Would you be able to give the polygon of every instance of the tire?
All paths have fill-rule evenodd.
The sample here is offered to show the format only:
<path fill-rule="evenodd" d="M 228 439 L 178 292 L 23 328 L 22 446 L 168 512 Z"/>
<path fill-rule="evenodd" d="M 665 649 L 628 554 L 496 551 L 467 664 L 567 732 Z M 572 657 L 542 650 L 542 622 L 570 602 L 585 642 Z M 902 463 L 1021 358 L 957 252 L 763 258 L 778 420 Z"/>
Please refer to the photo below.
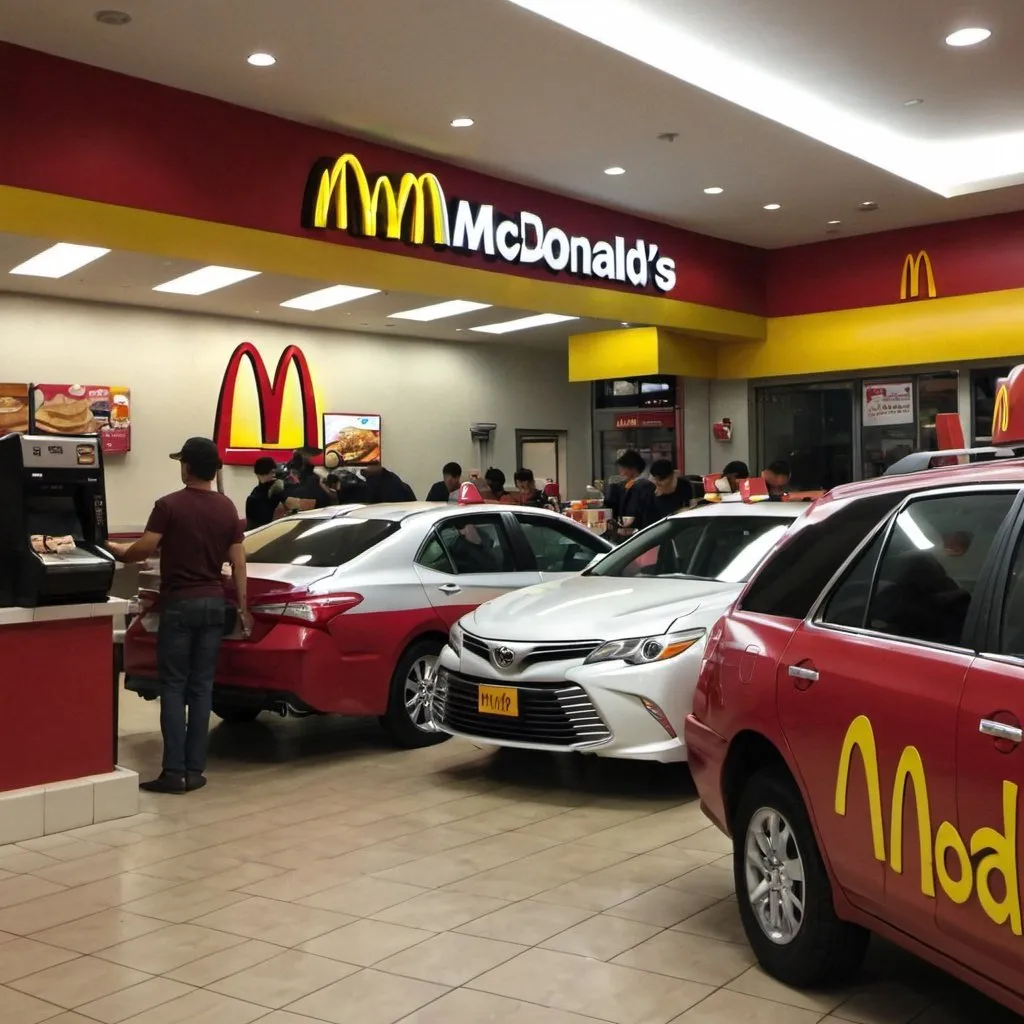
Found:
<path fill-rule="evenodd" d="M 792 779 L 775 769 L 754 774 L 741 795 L 733 822 L 734 877 L 742 922 L 749 942 L 762 968 L 776 979 L 795 988 L 813 988 L 843 983 L 856 974 L 863 960 L 870 937 L 865 929 L 839 919 L 835 912 L 831 886 L 801 794 Z M 750 893 L 768 885 L 756 907 Z"/>
<path fill-rule="evenodd" d="M 448 740 L 450 736 L 433 725 L 430 716 L 430 707 L 433 696 L 433 674 L 444 645 L 441 640 L 422 640 L 414 643 L 400 657 L 390 684 L 388 710 L 379 721 L 397 745 L 409 749 L 429 746 Z M 422 698 L 412 706 L 408 703 L 415 691 Z"/>
<path fill-rule="evenodd" d="M 212 707 L 213 712 L 224 722 L 230 724 L 243 724 L 255 721 L 261 711 L 259 707 L 242 705 L 227 705 L 214 703 Z"/>

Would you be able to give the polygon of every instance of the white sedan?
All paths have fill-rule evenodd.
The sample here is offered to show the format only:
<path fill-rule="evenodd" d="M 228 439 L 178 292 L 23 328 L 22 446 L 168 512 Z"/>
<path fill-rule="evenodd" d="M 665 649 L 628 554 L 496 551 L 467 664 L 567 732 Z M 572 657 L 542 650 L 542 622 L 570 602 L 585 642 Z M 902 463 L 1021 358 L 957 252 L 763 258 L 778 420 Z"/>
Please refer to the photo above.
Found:
<path fill-rule="evenodd" d="M 641 532 L 578 575 L 533 586 L 486 602 L 455 624 L 440 659 L 433 705 L 434 722 L 445 732 L 485 744 L 555 751 L 578 751 L 613 757 L 669 761 L 686 760 L 682 726 L 689 711 L 708 631 L 738 595 L 743 585 L 807 505 L 766 502 L 755 504 L 717 504 L 682 512 Z"/>

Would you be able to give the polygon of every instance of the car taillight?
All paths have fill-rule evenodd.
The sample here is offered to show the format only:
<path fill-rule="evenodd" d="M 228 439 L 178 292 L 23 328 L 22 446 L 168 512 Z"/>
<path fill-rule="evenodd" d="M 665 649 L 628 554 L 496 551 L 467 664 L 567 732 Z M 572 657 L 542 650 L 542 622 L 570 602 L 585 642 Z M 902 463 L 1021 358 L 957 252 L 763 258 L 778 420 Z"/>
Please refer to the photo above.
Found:
<path fill-rule="evenodd" d="M 299 600 L 263 604 L 251 606 L 251 612 L 255 619 L 268 622 L 291 621 L 320 628 L 324 627 L 338 615 L 344 613 L 363 601 L 362 595 L 351 593 L 319 597 L 305 597 Z"/>

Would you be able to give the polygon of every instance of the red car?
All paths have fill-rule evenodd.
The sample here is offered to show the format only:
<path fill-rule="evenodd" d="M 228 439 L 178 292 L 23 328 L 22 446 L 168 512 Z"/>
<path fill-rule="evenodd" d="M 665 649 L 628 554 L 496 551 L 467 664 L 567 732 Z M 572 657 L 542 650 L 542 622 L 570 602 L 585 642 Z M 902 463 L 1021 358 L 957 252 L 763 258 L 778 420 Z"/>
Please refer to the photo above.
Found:
<path fill-rule="evenodd" d="M 733 839 L 735 881 L 744 929 L 765 971 L 798 988 L 840 981 L 858 968 L 871 932 L 878 932 L 1024 1014 L 1024 964 L 1019 847 L 1024 820 L 1018 793 L 1024 768 L 1024 461 L 1012 458 L 893 476 L 837 489 L 817 502 L 787 536 L 710 635 L 685 738 L 704 812 Z"/>

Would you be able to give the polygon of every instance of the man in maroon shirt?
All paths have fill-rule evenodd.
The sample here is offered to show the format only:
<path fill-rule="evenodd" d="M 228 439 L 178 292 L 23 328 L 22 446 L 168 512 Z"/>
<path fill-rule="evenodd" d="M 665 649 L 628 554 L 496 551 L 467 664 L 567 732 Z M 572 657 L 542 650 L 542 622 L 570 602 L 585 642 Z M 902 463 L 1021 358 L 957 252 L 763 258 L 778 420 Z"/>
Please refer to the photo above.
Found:
<path fill-rule="evenodd" d="M 157 652 L 161 689 L 161 730 L 164 744 L 163 769 L 158 778 L 140 785 L 145 791 L 180 794 L 203 787 L 214 677 L 227 614 L 222 566 L 230 560 L 243 632 L 247 635 L 252 625 L 246 602 L 246 567 L 239 516 L 233 502 L 211 486 L 222 463 L 215 443 L 207 438 L 190 438 L 172 458 L 180 462 L 183 488 L 157 500 L 142 536 L 131 545 L 110 543 L 110 551 L 124 563 L 143 561 L 159 551 L 161 582 Z"/>

